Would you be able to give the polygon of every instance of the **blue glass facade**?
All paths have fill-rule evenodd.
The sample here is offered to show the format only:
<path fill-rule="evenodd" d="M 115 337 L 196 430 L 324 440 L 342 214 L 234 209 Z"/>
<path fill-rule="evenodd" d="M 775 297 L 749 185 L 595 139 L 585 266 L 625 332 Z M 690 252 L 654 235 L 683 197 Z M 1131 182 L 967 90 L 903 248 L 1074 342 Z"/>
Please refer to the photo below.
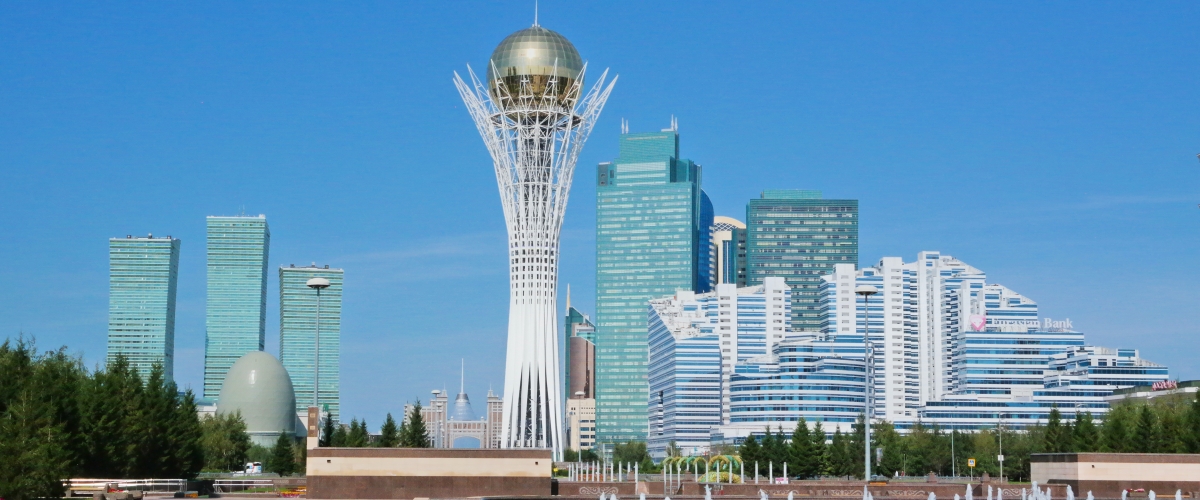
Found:
<path fill-rule="evenodd" d="M 761 285 L 763 278 L 770 276 L 783 277 L 793 289 L 792 318 L 791 330 L 795 332 L 821 332 L 823 319 L 819 289 L 822 276 L 832 273 L 834 264 L 858 264 L 858 200 L 822 199 L 819 191 L 795 190 L 768 190 L 763 192 L 760 199 L 752 199 L 747 206 L 746 263 L 747 285 Z"/>
<path fill-rule="evenodd" d="M 254 216 L 207 216 L 207 281 L 204 398 L 215 401 L 228 371 L 235 361 L 246 353 L 264 348 L 267 271 L 270 232 L 264 215 Z"/>
<path fill-rule="evenodd" d="M 614 162 L 600 164 L 597 172 L 596 313 L 597 399 L 598 441 L 602 446 L 629 440 L 645 440 L 648 432 L 647 403 L 647 300 L 673 294 L 677 290 L 698 290 L 704 275 L 700 272 L 701 219 L 701 166 L 679 157 L 679 138 L 677 132 L 669 130 L 655 133 L 621 134 L 620 155 Z"/>
<path fill-rule="evenodd" d="M 298 412 L 304 411 L 313 403 L 314 361 L 317 357 L 316 343 L 317 329 L 317 291 L 305 285 L 310 278 L 319 277 L 329 280 L 330 286 L 320 292 L 319 347 L 319 385 L 318 406 L 326 408 L 335 421 L 340 420 L 340 335 L 344 273 L 342 269 L 307 267 L 281 267 L 279 271 L 280 291 L 280 360 L 292 379 Z"/>
<path fill-rule="evenodd" d="M 155 238 L 151 237 L 110 238 L 110 294 L 107 361 L 111 362 L 119 355 L 123 355 L 142 378 L 147 379 L 154 363 L 162 364 L 166 380 L 173 380 L 175 311 L 180 240 L 169 237 Z"/>

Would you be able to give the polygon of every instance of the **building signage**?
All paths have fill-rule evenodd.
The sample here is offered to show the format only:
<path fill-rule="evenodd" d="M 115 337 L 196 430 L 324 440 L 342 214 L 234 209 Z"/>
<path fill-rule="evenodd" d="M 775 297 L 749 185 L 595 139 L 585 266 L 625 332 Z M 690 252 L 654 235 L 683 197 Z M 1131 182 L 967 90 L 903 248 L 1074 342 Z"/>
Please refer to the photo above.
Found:
<path fill-rule="evenodd" d="M 970 324 L 972 329 L 977 332 L 983 331 L 985 328 L 987 323 L 987 319 L 985 315 L 971 315 L 970 318 Z"/>
<path fill-rule="evenodd" d="M 1177 381 L 1171 380 L 1166 380 L 1152 383 L 1152 390 L 1158 391 L 1159 390 L 1169 390 L 1178 388 Z"/>
<path fill-rule="evenodd" d="M 1053 320 L 1050 318 L 1043 318 L 1043 324 L 1042 326 L 1045 331 L 1067 331 L 1073 328 L 1072 322 L 1069 318 L 1064 320 L 1058 321 Z"/>

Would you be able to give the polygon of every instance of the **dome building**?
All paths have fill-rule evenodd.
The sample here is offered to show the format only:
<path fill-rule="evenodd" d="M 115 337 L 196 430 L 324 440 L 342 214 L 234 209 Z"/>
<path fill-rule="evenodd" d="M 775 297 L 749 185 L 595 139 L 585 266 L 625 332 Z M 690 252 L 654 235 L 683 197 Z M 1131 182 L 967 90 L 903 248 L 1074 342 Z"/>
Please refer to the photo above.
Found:
<path fill-rule="evenodd" d="M 275 357 L 263 351 L 252 351 L 237 360 L 226 375 L 219 394 L 216 413 L 222 415 L 240 412 L 253 443 L 267 447 L 273 446 L 282 432 L 295 436 L 297 429 L 304 429 L 297 425 L 298 418 L 295 409 L 295 396 L 292 381 L 287 371 Z"/>

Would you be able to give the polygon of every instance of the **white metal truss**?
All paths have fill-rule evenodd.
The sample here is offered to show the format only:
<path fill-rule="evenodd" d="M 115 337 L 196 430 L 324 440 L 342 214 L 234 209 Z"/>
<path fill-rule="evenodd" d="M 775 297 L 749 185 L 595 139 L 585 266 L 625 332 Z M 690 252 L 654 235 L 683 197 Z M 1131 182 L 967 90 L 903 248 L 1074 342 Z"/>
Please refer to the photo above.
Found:
<path fill-rule="evenodd" d="M 509 238 L 510 302 L 503 410 L 502 446 L 506 448 L 550 448 L 556 457 L 562 457 L 563 439 L 556 290 L 559 262 L 560 234 L 576 161 L 616 81 L 616 77 L 606 85 L 607 70 L 581 99 L 582 89 L 587 64 L 563 94 L 555 87 L 557 68 L 543 91 L 534 91 L 530 78 L 521 79 L 520 89 L 509 89 L 501 78 L 491 83 L 492 93 L 468 67 L 469 85 L 455 71 L 454 82 L 492 157 Z M 493 65 L 492 75 L 500 75 Z"/>

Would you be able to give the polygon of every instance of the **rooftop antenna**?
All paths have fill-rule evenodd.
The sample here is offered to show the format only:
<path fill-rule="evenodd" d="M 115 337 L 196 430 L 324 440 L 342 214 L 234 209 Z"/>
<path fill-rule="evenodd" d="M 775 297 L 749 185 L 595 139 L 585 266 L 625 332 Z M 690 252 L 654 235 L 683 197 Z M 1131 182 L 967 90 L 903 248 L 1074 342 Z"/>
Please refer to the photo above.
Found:
<path fill-rule="evenodd" d="M 568 282 L 567 287 L 566 304 L 567 312 L 569 315 L 570 307 L 571 309 L 570 300 L 570 285 Z"/>
<path fill-rule="evenodd" d="M 673 114 L 671 117 L 671 130 L 677 132 L 678 130 L 678 126 L 677 119 Z"/>
<path fill-rule="evenodd" d="M 535 27 L 539 26 L 538 19 L 538 0 L 535 0 L 535 17 L 533 25 Z"/>

